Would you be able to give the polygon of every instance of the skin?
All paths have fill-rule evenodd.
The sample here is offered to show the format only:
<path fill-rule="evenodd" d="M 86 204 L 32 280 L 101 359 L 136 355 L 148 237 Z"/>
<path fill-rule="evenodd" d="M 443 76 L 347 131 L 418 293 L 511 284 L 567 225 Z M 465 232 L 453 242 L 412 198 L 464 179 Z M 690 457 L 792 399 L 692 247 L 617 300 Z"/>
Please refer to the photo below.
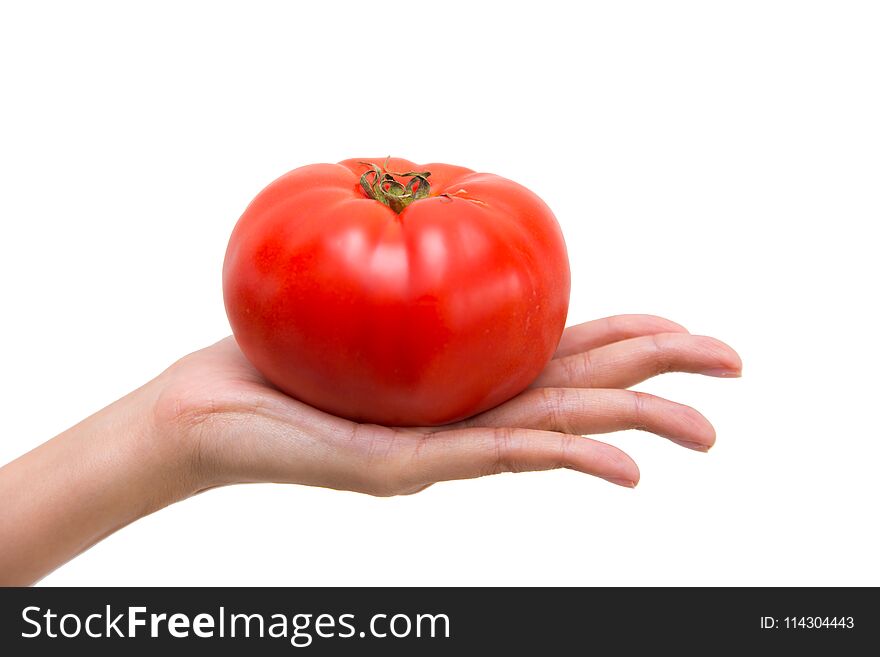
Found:
<path fill-rule="evenodd" d="M 713 426 L 695 409 L 625 388 L 663 372 L 678 371 L 725 377 L 739 377 L 742 361 L 732 348 L 713 338 L 692 335 L 675 322 L 647 315 L 627 315 L 607 318 L 567 328 L 554 357 L 529 389 L 502 405 L 455 424 L 428 428 L 395 428 L 351 422 L 315 409 L 277 391 L 248 363 L 231 337 L 183 358 L 152 381 L 0 469 L 0 585 L 30 585 L 118 529 L 146 515 L 205 490 L 234 483 L 261 482 L 293 483 L 388 496 L 416 493 L 439 481 L 473 478 L 491 474 L 567 468 L 605 479 L 620 486 L 635 487 L 640 473 L 633 459 L 617 448 L 583 435 L 641 428 L 697 451 L 707 451 L 716 441 Z"/>

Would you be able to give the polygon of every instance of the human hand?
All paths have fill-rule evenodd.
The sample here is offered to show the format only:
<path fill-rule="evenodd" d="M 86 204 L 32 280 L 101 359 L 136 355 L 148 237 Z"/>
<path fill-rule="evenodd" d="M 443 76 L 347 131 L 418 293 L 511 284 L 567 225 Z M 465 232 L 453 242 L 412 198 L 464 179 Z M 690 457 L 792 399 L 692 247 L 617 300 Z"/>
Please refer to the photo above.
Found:
<path fill-rule="evenodd" d="M 698 451 L 707 451 L 715 441 L 714 427 L 695 409 L 626 388 L 660 373 L 675 371 L 726 377 L 740 376 L 741 359 L 730 347 L 712 338 L 692 335 L 676 323 L 649 315 L 620 315 L 567 328 L 554 357 L 530 388 L 502 405 L 456 424 L 426 428 L 397 428 L 351 422 L 310 407 L 275 389 L 249 364 L 231 337 L 181 359 L 152 383 L 158 386 L 154 411 L 156 440 L 173 443 L 195 492 L 227 484 L 249 482 L 283 482 L 351 490 L 382 496 L 416 493 L 439 481 L 472 478 L 495 473 L 567 468 L 591 474 L 623 486 L 635 486 L 640 476 L 634 460 L 617 448 L 582 435 L 641 428 Z"/>
<path fill-rule="evenodd" d="M 736 352 L 715 339 L 689 335 L 681 326 L 657 317 L 633 315 L 603 319 L 567 329 L 555 356 L 529 389 L 502 405 L 456 424 L 429 428 L 392 428 L 351 422 L 319 411 L 276 390 L 248 363 L 231 337 L 182 359 L 153 380 L 0 469 L 0 585 L 29 585 L 104 537 L 139 518 L 207 488 L 241 482 L 286 482 L 350 490 L 385 496 L 417 492 L 438 481 L 476 477 L 501 472 L 571 468 L 626 486 L 635 486 L 640 474 L 631 458 L 615 447 L 581 436 L 639 427 L 696 450 L 707 450 L 714 442 L 714 430 L 707 420 L 694 409 L 625 388 L 664 371 L 684 371 L 719 376 L 739 376 L 741 364 Z"/>

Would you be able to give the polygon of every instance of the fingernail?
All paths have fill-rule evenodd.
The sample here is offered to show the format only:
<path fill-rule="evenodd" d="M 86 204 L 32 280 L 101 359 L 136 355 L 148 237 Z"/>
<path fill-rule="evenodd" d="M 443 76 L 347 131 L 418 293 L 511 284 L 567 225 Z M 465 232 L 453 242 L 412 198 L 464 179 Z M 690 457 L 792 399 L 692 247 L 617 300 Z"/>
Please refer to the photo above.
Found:
<path fill-rule="evenodd" d="M 702 374 L 709 376 L 723 378 L 737 378 L 741 377 L 741 370 L 728 369 L 722 368 L 710 368 L 712 369 L 703 370 Z"/>
<path fill-rule="evenodd" d="M 636 482 L 628 479 L 610 478 L 606 478 L 606 480 L 617 485 L 624 487 L 631 488 L 635 488 Z"/>
<path fill-rule="evenodd" d="M 697 451 L 705 453 L 709 451 L 711 447 L 710 445 L 686 441 L 677 441 L 679 445 L 695 451 Z"/>

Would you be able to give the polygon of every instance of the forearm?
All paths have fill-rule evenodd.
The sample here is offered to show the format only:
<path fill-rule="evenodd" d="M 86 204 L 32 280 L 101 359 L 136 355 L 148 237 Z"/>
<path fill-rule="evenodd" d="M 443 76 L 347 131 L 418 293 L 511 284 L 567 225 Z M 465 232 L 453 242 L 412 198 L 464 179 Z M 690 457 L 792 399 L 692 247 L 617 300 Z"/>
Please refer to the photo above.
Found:
<path fill-rule="evenodd" d="M 133 521 L 188 495 L 190 491 L 183 454 L 158 437 L 151 415 L 153 391 L 149 383 L 0 469 L 0 585 L 29 585 L 110 534 Z"/>

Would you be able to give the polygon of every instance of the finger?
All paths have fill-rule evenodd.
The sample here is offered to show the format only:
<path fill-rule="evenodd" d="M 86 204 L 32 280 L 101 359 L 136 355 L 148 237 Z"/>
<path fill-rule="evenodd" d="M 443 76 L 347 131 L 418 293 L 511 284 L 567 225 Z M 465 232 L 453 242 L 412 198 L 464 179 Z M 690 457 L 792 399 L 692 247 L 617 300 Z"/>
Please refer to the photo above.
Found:
<path fill-rule="evenodd" d="M 613 316 L 591 321 L 567 328 L 564 332 L 553 358 L 559 358 L 585 351 L 626 339 L 660 333 L 674 332 L 687 333 L 685 328 L 676 323 L 658 316 L 638 314 L 626 314 Z"/>
<path fill-rule="evenodd" d="M 713 338 L 680 333 L 663 333 L 625 340 L 585 352 L 550 361 L 531 387 L 540 387 L 626 388 L 661 373 L 674 371 L 696 373 L 719 377 L 740 377 L 742 365 L 740 358 L 734 350 L 722 342 Z"/>
<path fill-rule="evenodd" d="M 600 477 L 622 486 L 634 487 L 639 479 L 639 471 L 634 461 L 622 451 L 610 445 L 577 435 L 525 429 L 497 427 L 493 428 L 465 428 L 420 434 L 399 470 L 407 485 L 413 487 L 441 481 L 473 478 L 504 472 L 535 471 L 566 468 Z"/>
<path fill-rule="evenodd" d="M 634 429 L 644 430 L 668 439 L 680 445 L 699 451 L 707 451 L 714 444 L 716 436 L 714 428 L 706 418 L 693 408 L 642 392 L 613 389 L 538 388 L 523 393 L 509 402 L 464 421 L 463 426 L 490 427 L 512 426 L 574 434 L 592 434 Z"/>

